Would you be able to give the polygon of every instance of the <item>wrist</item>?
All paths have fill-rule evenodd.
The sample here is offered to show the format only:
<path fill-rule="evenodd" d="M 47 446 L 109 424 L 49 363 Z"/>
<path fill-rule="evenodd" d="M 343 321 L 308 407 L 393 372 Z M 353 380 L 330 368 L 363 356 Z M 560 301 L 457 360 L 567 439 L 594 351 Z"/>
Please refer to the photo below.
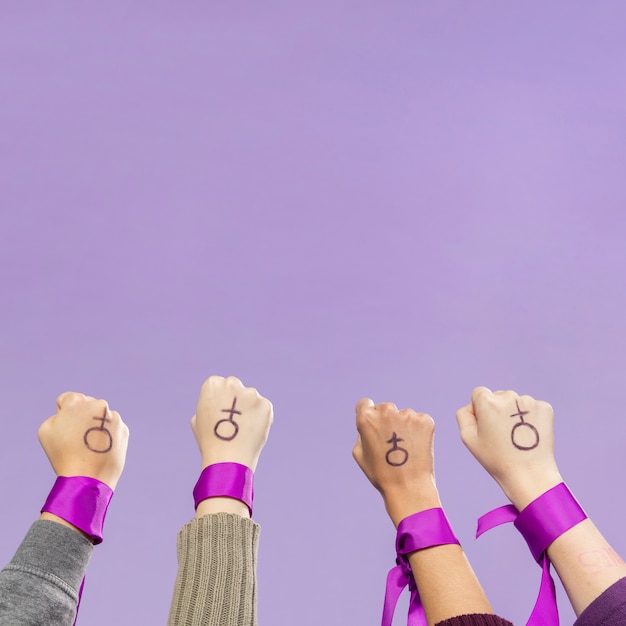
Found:
<path fill-rule="evenodd" d="M 247 455 L 239 455 L 231 453 L 227 454 L 209 453 L 201 455 L 201 471 L 212 465 L 215 465 L 223 463 L 236 463 L 244 466 L 248 468 L 253 472 L 256 470 L 257 463 L 250 460 Z"/>
<path fill-rule="evenodd" d="M 525 509 L 528 505 L 546 492 L 564 481 L 557 470 L 556 472 L 542 475 L 530 480 L 507 485 L 500 484 L 505 494 L 518 511 Z"/>
<path fill-rule="evenodd" d="M 40 519 L 47 519 L 55 521 L 63 520 L 66 526 L 82 531 L 94 545 L 101 543 L 104 523 L 109 503 L 113 495 L 113 491 L 108 485 L 94 478 L 85 476 L 58 476 L 40 512 L 45 516 Z"/>
<path fill-rule="evenodd" d="M 82 536 L 86 539 L 93 545 L 94 541 L 93 537 L 89 535 L 76 526 L 56 515 L 48 512 L 41 512 L 39 519 L 41 520 L 52 521 L 59 524 L 67 527 L 71 529 Z"/>
<path fill-rule="evenodd" d="M 441 507 L 441 501 L 433 481 L 429 483 L 413 489 L 401 488 L 403 489 L 388 490 L 383 494 L 383 498 L 386 510 L 393 523 L 397 527 L 402 520 L 414 514 L 430 509 Z"/>
<path fill-rule="evenodd" d="M 245 518 L 250 518 L 250 511 L 247 505 L 243 501 L 228 497 L 210 497 L 200 502 L 197 507 L 195 517 L 198 518 L 211 514 L 222 513 L 233 513 Z"/>
<path fill-rule="evenodd" d="M 225 462 L 209 465 L 203 469 L 193 491 L 194 502 L 196 510 L 196 517 L 201 517 L 207 514 L 221 512 L 228 512 L 251 517 L 254 494 L 254 474 L 247 466 L 232 462 Z"/>

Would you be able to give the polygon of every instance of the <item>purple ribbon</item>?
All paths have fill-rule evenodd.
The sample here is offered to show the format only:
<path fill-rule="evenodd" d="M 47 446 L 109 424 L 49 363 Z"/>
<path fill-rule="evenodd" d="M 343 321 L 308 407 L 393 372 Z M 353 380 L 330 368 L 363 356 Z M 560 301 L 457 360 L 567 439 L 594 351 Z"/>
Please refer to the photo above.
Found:
<path fill-rule="evenodd" d="M 90 537 L 95 545 L 100 544 L 103 539 L 103 527 L 108 506 L 114 491 L 106 484 L 96 479 L 90 477 L 78 476 L 64 477 L 59 475 L 41 511 L 51 513 L 63 519 L 79 529 Z"/>
<path fill-rule="evenodd" d="M 72 476 L 68 477 L 58 476 L 41 510 L 55 515 L 71 524 L 89 536 L 90 536 L 95 546 L 103 541 L 103 527 L 109 503 L 113 495 L 113 491 L 108 485 L 94 478 L 81 476 Z M 74 624 L 76 624 L 77 617 L 85 581 L 83 577 L 79 591 Z"/>
<path fill-rule="evenodd" d="M 196 510 L 201 501 L 211 497 L 230 497 L 241 501 L 248 506 L 251 516 L 254 495 L 253 482 L 254 474 L 250 468 L 239 463 L 225 462 L 207 466 L 202 472 L 193 490 L 194 501 Z"/>
<path fill-rule="evenodd" d="M 407 622 L 408 626 L 426 626 L 427 622 L 416 584 L 409 563 L 408 554 L 426 548 L 449 544 L 459 544 L 442 508 L 433 508 L 412 515 L 402 520 L 398 526 L 396 540 L 397 565 L 391 569 L 387 577 L 386 589 L 382 621 L 382 626 L 391 626 L 396 605 L 399 597 L 404 588 L 408 586 L 411 594 Z"/>
<path fill-rule="evenodd" d="M 542 568 L 542 578 L 537 600 L 526 626 L 559 626 L 559 621 L 554 582 L 550 573 L 550 561 L 547 555 L 547 549 L 551 543 L 565 532 L 587 518 L 586 514 L 564 483 L 560 483 L 537 498 L 520 512 L 511 504 L 493 510 L 479 518 L 476 537 L 501 524 L 512 522 L 525 539 L 534 558 Z"/>

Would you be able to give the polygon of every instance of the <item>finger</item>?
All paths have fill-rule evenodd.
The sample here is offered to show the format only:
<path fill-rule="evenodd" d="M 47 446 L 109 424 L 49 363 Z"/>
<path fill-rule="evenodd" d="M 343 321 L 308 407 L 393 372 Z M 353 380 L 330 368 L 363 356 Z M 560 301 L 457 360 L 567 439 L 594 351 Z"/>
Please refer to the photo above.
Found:
<path fill-rule="evenodd" d="M 361 398 L 357 403 L 355 409 L 355 410 L 357 414 L 369 408 L 373 408 L 375 406 L 374 403 L 371 399 L 367 398 Z"/>
<path fill-rule="evenodd" d="M 114 423 L 123 423 L 120 413 L 116 411 L 111 411 L 110 408 L 107 412 L 107 414 L 108 418 Z"/>
<path fill-rule="evenodd" d="M 493 392 L 489 388 L 482 386 L 474 388 L 471 394 L 471 401 L 473 405 L 485 398 L 493 394 Z"/>
<path fill-rule="evenodd" d="M 225 379 L 221 376 L 216 375 L 212 375 L 207 378 L 206 378 L 201 386 L 201 389 L 212 386 L 213 385 L 219 383 L 223 383 Z"/>
<path fill-rule="evenodd" d="M 389 412 L 398 413 L 398 409 L 396 405 L 394 403 L 390 402 L 384 402 L 386 403 L 381 403 L 377 405 L 376 404 L 376 409 L 380 410 L 381 412 L 385 413 Z"/>
<path fill-rule="evenodd" d="M 100 399 L 101 400 L 92 399 L 90 403 L 94 408 L 94 412 L 98 413 L 108 419 L 110 413 L 107 401 Z"/>
<path fill-rule="evenodd" d="M 473 409 L 473 404 L 471 403 L 457 410 L 456 414 L 456 418 L 460 433 L 462 433 L 471 429 L 476 429 L 477 425 L 477 419 Z"/>
<path fill-rule="evenodd" d="M 226 383 L 236 386 L 244 387 L 244 386 L 241 380 L 234 376 L 228 376 L 226 379 Z"/>
<path fill-rule="evenodd" d="M 68 391 L 61 394 L 56 398 L 56 407 L 58 411 L 62 410 L 65 407 L 70 406 L 79 400 L 86 397 L 83 394 L 75 392 Z"/>
<path fill-rule="evenodd" d="M 50 417 L 41 424 L 38 429 L 37 434 L 38 439 L 41 445 L 43 441 L 50 426 L 51 420 L 53 420 L 53 417 Z"/>
<path fill-rule="evenodd" d="M 548 412 L 552 414 L 554 414 L 554 410 L 551 404 L 545 401 L 539 400 L 540 401 L 536 401 L 537 409 L 543 412 Z"/>
<path fill-rule="evenodd" d="M 359 434 L 356 441 L 352 451 L 352 455 L 357 464 L 361 465 L 361 461 L 363 452 L 362 440 L 360 434 Z"/>
<path fill-rule="evenodd" d="M 524 396 L 519 396 L 518 401 L 520 408 L 526 410 L 530 410 L 534 405 L 538 404 L 536 400 L 531 396 L 529 395 L 522 395 Z"/>

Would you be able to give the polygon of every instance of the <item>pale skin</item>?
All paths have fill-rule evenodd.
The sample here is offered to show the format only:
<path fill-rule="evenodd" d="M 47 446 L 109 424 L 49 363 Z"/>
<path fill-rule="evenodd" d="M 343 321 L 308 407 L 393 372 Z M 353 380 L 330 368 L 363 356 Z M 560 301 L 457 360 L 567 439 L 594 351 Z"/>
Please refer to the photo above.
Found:
<path fill-rule="evenodd" d="M 477 387 L 472 393 L 470 403 L 456 412 L 462 441 L 478 461 L 496 481 L 514 506 L 520 511 L 545 492 L 563 481 L 557 466 L 554 454 L 554 412 L 549 404 L 527 395 L 520 396 L 514 391 L 491 391 L 485 387 Z M 586 519 L 563 534 L 548 547 L 547 553 L 562 582 L 577 616 L 596 598 L 611 585 L 626 576 L 626 563 L 615 552 L 590 520 Z M 517 410 L 518 405 L 525 413 L 523 420 L 536 428 L 537 438 L 526 428 L 520 428 L 528 438 L 525 442 L 520 438 L 515 440 L 517 444 L 530 446 L 538 439 L 537 445 L 531 449 L 521 449 L 513 445 L 511 431 L 519 417 L 511 417 Z"/>
<path fill-rule="evenodd" d="M 392 403 L 375 404 L 365 397 L 356 404 L 356 421 L 358 436 L 353 451 L 354 458 L 372 484 L 381 494 L 388 514 L 396 527 L 406 517 L 431 508 L 442 507 L 435 482 L 433 445 L 434 441 L 434 422 L 429 415 L 408 409 L 400 410 Z M 458 615 L 477 613 L 494 614 L 491 607 L 460 545 L 443 545 L 416 551 L 409 555 L 409 561 L 420 595 L 429 626 Z M 402 440 L 398 445 L 407 451 L 407 456 L 396 451 L 391 457 L 386 455 L 394 444 L 389 443 L 393 433 Z M 398 463 L 405 460 L 401 465 L 391 465 L 388 460 Z"/>
<path fill-rule="evenodd" d="M 191 426 L 201 454 L 201 469 L 216 463 L 227 462 L 234 462 L 242 464 L 255 471 L 262 450 L 266 442 L 273 419 L 273 408 L 271 402 L 259 394 L 255 388 L 247 387 L 236 377 L 211 376 L 202 385 L 196 411 L 191 421 Z M 236 499 L 225 497 L 211 497 L 200 502 L 196 511 L 196 519 L 208 514 L 224 512 L 237 514 L 249 518 L 250 514 L 247 505 Z M 228 420 L 233 420 L 237 425 L 236 435 L 231 439 L 220 438 L 217 434 L 223 437 L 231 437 L 236 429 Z M 236 401 L 233 410 L 233 401 L 236 397 Z M 238 413 L 230 413 L 231 409 Z"/>
<path fill-rule="evenodd" d="M 129 436 L 129 430 L 122 420 L 118 412 L 110 410 L 106 401 L 74 392 L 65 392 L 58 396 L 56 402 L 56 414 L 44 421 L 38 431 L 38 438 L 57 476 L 85 476 L 94 478 L 106 484 L 114 490 L 124 468 Z M 83 532 L 68 522 L 51 513 L 43 512 L 39 518 L 43 520 L 50 520 L 68 527 L 90 540 Z M 106 450 L 106 452 L 98 452 L 93 450 Z"/>

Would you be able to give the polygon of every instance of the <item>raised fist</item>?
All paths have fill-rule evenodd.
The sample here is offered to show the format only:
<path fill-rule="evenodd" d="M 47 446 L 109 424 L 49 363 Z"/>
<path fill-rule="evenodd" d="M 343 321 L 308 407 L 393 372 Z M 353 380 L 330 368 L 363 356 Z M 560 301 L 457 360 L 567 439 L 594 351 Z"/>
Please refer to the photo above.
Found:
<path fill-rule="evenodd" d="M 473 390 L 470 403 L 456 412 L 462 441 L 474 456 L 497 482 L 514 505 L 520 510 L 541 494 L 562 481 L 554 458 L 553 409 L 548 403 L 536 400 L 528 395 L 520 396 L 514 391 L 491 391 L 483 386 Z"/>
<path fill-rule="evenodd" d="M 56 399 L 57 413 L 43 422 L 38 431 L 38 438 L 57 476 L 86 476 L 101 480 L 114 490 L 124 468 L 129 436 L 129 431 L 118 413 L 109 409 L 107 402 L 80 393 L 65 392 Z"/>
<path fill-rule="evenodd" d="M 356 422 L 358 437 L 353 450 L 353 457 L 372 484 L 383 496 L 388 513 L 396 525 L 405 517 L 424 509 L 436 507 L 440 504 L 435 485 L 433 449 L 434 435 L 434 422 L 429 415 L 409 409 L 400 410 L 392 403 L 375 404 L 369 399 L 361 399 L 356 406 Z"/>
<path fill-rule="evenodd" d="M 227 462 L 236 462 L 255 470 L 261 452 L 266 442 L 273 419 L 273 410 L 271 402 L 259 394 L 256 389 L 245 387 L 239 379 L 232 377 L 211 376 L 202 385 L 196 411 L 191 421 L 191 426 L 201 453 L 203 468 L 216 463 Z"/>

